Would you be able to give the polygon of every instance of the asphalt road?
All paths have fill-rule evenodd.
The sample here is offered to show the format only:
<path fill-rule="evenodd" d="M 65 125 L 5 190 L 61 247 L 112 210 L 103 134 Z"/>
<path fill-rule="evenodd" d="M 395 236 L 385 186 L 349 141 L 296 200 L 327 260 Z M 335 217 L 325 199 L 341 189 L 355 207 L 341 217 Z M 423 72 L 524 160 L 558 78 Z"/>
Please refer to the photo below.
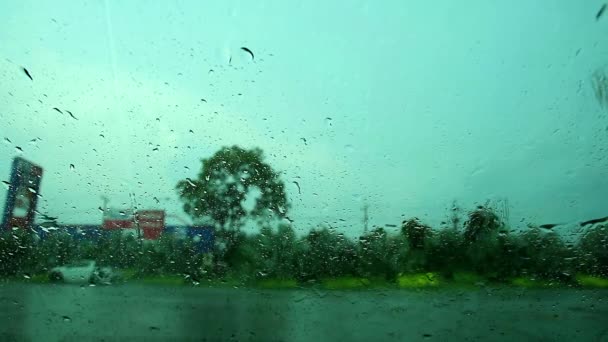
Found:
<path fill-rule="evenodd" d="M 39 285 L 10 283 L 0 285 L 0 341 L 159 341 L 172 340 L 205 341 L 415 341 L 608 341 L 608 291 L 580 290 L 530 290 L 485 288 L 477 290 L 401 291 L 393 290 L 353 291 L 283 290 L 267 291 L 240 289 L 217 289 L 131 285 L 96 287 L 72 285 Z"/>

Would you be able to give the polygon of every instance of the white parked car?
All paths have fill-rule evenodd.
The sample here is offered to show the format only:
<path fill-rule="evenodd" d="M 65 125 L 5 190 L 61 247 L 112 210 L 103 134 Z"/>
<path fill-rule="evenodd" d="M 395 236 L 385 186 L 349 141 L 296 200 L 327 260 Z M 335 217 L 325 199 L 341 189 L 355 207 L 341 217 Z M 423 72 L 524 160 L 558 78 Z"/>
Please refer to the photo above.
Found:
<path fill-rule="evenodd" d="M 66 265 L 52 268 L 49 273 L 49 279 L 54 282 L 59 282 L 76 283 L 87 282 L 95 284 L 101 284 L 106 285 L 111 283 L 116 277 L 116 275 L 110 267 L 101 267 L 97 266 L 95 261 L 91 260 L 81 260 Z"/>

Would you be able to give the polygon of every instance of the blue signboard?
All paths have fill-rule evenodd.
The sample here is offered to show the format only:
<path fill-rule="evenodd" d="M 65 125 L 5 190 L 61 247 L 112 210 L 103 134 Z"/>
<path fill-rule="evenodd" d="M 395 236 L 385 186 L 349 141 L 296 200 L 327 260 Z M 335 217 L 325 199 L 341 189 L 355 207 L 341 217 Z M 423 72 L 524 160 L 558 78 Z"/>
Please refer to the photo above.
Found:
<path fill-rule="evenodd" d="M 12 164 L 10 182 L 3 215 L 1 228 L 2 230 L 11 229 L 16 227 L 25 229 L 29 229 L 33 228 L 35 213 L 43 170 L 40 166 L 34 164 L 20 157 L 15 157 Z"/>

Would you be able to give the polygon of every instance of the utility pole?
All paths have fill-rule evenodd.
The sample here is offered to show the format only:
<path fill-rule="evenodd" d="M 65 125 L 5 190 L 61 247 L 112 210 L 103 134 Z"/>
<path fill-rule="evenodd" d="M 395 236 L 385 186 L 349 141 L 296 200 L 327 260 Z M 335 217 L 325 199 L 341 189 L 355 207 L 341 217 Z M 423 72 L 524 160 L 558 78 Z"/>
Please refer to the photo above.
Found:
<path fill-rule="evenodd" d="M 366 203 L 365 203 L 363 208 L 364 214 L 363 220 L 364 226 L 364 234 L 367 234 L 368 232 L 368 228 L 369 218 L 368 213 L 369 205 Z"/>
<path fill-rule="evenodd" d="M 108 197 L 104 195 L 99 196 L 101 197 L 103 203 L 102 210 L 102 221 L 105 216 L 105 214 L 108 208 L 107 209 L 107 205 L 109 201 Z"/>

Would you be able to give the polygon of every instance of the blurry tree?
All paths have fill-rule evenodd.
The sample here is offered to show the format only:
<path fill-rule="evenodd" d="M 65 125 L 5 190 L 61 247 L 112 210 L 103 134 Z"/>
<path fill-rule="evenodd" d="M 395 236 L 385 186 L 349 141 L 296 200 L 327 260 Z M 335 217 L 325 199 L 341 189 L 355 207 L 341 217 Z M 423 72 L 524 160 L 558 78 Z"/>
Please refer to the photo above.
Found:
<path fill-rule="evenodd" d="M 564 279 L 563 275 L 569 273 L 571 265 L 567 261 L 572 255 L 558 235 L 552 231 L 546 231 L 536 227 L 532 227 L 519 236 L 517 249 L 517 257 L 513 258 L 513 263 L 518 263 L 517 268 L 519 268 L 520 273 L 550 279 Z"/>
<path fill-rule="evenodd" d="M 454 272 L 465 270 L 467 269 L 465 250 L 466 250 L 463 236 L 461 232 L 455 228 L 439 229 L 436 234 L 432 237 L 432 241 L 427 249 L 428 259 L 428 266 L 430 270 L 441 272 L 446 278 L 451 278 Z"/>
<path fill-rule="evenodd" d="M 295 276 L 296 270 L 295 250 L 296 238 L 295 232 L 291 226 L 286 224 L 280 224 L 277 228 L 276 234 L 269 227 L 265 227 L 260 234 L 260 251 L 263 261 L 264 273 L 273 277 L 284 278 L 291 278 Z"/>
<path fill-rule="evenodd" d="M 38 252 L 38 258 L 42 264 L 45 264 L 45 268 L 52 268 L 52 267 L 64 265 L 73 261 L 78 257 L 78 247 L 76 242 L 72 236 L 65 231 L 57 230 L 47 234 L 46 238 L 39 243 Z"/>
<path fill-rule="evenodd" d="M 131 268 L 135 267 L 140 257 L 141 245 L 133 235 L 123 235 L 122 230 L 116 230 L 103 235 L 97 242 L 96 261 L 102 265 L 106 265 L 114 267 L 125 268 Z"/>
<path fill-rule="evenodd" d="M 584 234 L 578 244 L 579 264 L 579 270 L 596 275 L 608 276 L 608 225 L 604 224 L 594 226 Z"/>
<path fill-rule="evenodd" d="M 398 272 L 398 254 L 403 246 L 402 239 L 390 238 L 382 227 L 377 227 L 367 234 L 359 237 L 359 263 L 360 273 L 364 276 L 368 277 L 373 276 L 380 276 L 390 280 L 393 280 Z"/>
<path fill-rule="evenodd" d="M 273 219 L 286 217 L 289 206 L 284 184 L 277 173 L 265 162 L 262 150 L 258 148 L 249 150 L 236 146 L 224 147 L 215 153 L 212 157 L 202 160 L 202 167 L 196 179 L 188 178 L 177 183 L 177 187 L 180 197 L 184 204 L 184 211 L 192 217 L 194 221 L 211 220 L 219 230 L 215 233 L 219 248 L 214 251 L 215 259 L 218 273 L 222 267 L 232 267 L 238 264 L 254 267 L 250 249 L 244 247 L 239 250 L 239 242 L 246 242 L 246 237 L 239 232 L 246 220 L 252 218 L 262 222 L 268 222 Z M 254 203 L 252 208 L 247 208 L 246 201 Z"/>
<path fill-rule="evenodd" d="M 407 243 L 408 248 L 405 254 L 401 254 L 400 270 L 407 272 L 419 272 L 428 270 L 428 259 L 434 257 L 427 252 L 431 241 L 432 232 L 431 227 L 423 223 L 417 218 L 412 218 L 403 222 L 401 231 Z"/>
<path fill-rule="evenodd" d="M 474 210 L 468 213 L 468 219 L 465 224 L 464 238 L 469 242 L 473 242 L 483 238 L 487 238 L 494 239 L 500 228 L 502 228 L 502 224 L 498 216 L 492 208 L 481 206 L 479 206 Z"/>
<path fill-rule="evenodd" d="M 290 225 L 284 224 L 280 224 L 277 228 L 277 233 L 272 235 L 272 238 L 270 242 L 271 250 L 271 268 L 275 276 L 281 278 L 292 278 L 295 274 L 295 256 L 294 252 L 296 241 L 296 233 Z"/>
<path fill-rule="evenodd" d="M 467 244 L 465 247 L 465 252 L 468 259 L 469 268 L 473 271 L 491 278 L 499 278 L 502 276 L 496 267 L 499 262 L 502 247 L 501 242 L 498 238 L 499 231 L 504 228 L 498 216 L 491 207 L 481 205 L 469 212 L 467 221 L 464 224 L 464 239 Z"/>
<path fill-rule="evenodd" d="M 202 168 L 196 179 L 186 179 L 178 182 L 177 187 L 181 199 L 184 203 L 183 210 L 195 220 L 210 218 L 222 230 L 230 229 L 237 230 L 242 226 L 248 217 L 263 219 L 275 217 L 283 218 L 287 213 L 288 203 L 283 182 L 269 164 L 265 163 L 262 150 L 257 148 L 249 150 L 236 146 L 222 148 L 210 158 L 202 160 Z M 254 196 L 254 192 L 259 192 L 252 210 L 249 213 L 243 204 L 248 196 Z"/>
<path fill-rule="evenodd" d="M 142 246 L 142 252 L 137 265 L 136 269 L 139 276 L 151 275 L 159 275 L 163 273 L 164 265 L 167 261 L 164 254 L 158 246 L 158 242 L 156 241 L 150 244 L 146 244 Z"/>
<path fill-rule="evenodd" d="M 483 239 L 473 242 L 470 246 L 469 255 L 475 256 L 482 259 L 474 259 L 470 260 L 473 266 L 472 269 L 495 281 L 505 281 L 513 277 L 521 274 L 521 268 L 522 260 L 519 253 L 520 239 L 517 235 L 509 235 L 505 230 L 500 230 L 494 239 Z"/>
<path fill-rule="evenodd" d="M 357 252 L 354 243 L 348 239 L 341 233 L 337 233 L 332 229 L 323 228 L 319 230 L 313 229 L 303 240 L 304 247 L 298 257 L 302 262 L 299 277 L 302 280 L 321 279 L 327 277 L 332 277 L 350 275 L 356 275 Z"/>
<path fill-rule="evenodd" d="M 28 273 L 32 272 L 36 264 L 35 256 L 36 246 L 35 240 L 29 230 L 19 229 L 15 229 L 0 233 L 0 275 L 7 276 L 11 276 Z"/>
<path fill-rule="evenodd" d="M 402 233 L 406 239 L 410 250 L 422 249 L 430 236 L 432 232 L 430 226 L 423 223 L 417 218 L 413 218 L 402 222 Z"/>
<path fill-rule="evenodd" d="M 246 281 L 256 276 L 256 273 L 263 269 L 259 252 L 258 236 L 249 236 L 240 231 L 230 231 L 231 236 L 224 248 L 220 249 L 218 254 L 219 262 L 216 266 L 216 274 L 223 277 L 227 275 L 233 277 Z"/>

